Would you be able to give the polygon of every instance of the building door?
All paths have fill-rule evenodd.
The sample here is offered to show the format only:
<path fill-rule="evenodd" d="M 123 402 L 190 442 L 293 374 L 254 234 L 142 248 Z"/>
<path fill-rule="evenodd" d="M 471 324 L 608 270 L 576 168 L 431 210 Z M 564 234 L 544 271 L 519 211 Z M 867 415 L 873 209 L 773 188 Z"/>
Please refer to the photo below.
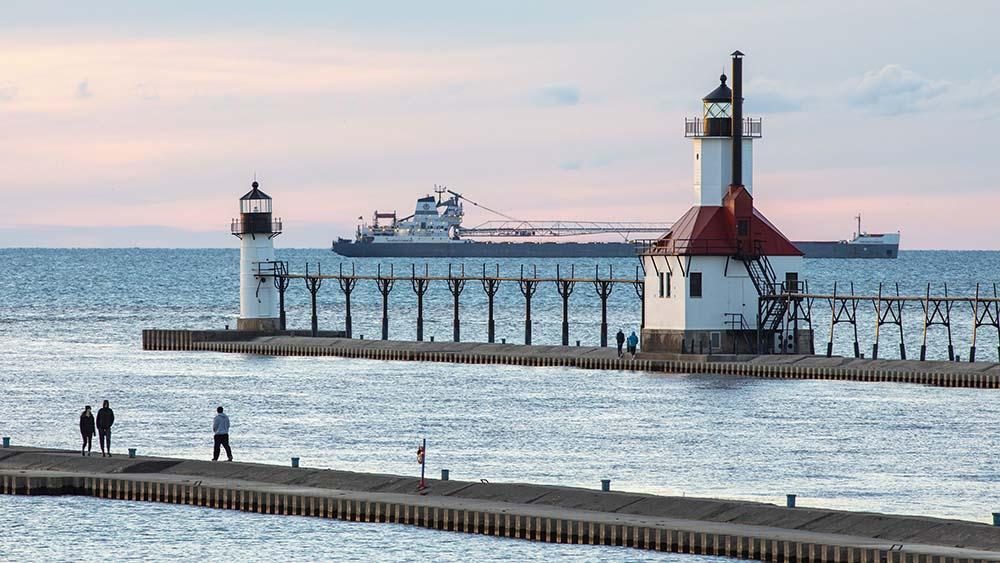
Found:
<path fill-rule="evenodd" d="M 749 278 L 736 278 L 727 280 L 729 286 L 728 293 L 727 313 L 730 313 L 743 315 L 743 318 L 747 324 L 752 326 L 755 321 L 755 314 L 751 315 L 748 311 L 744 289 L 744 282 Z"/>

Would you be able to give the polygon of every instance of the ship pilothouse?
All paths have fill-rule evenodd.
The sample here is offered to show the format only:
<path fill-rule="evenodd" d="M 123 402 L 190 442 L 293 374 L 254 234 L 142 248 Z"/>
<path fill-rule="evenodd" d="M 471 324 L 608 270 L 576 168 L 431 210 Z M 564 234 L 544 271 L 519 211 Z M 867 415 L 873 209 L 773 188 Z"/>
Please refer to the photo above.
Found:
<path fill-rule="evenodd" d="M 274 220 L 272 213 L 272 198 L 259 189 L 259 183 L 254 179 L 250 191 L 240 198 L 240 217 L 231 221 L 231 233 L 241 239 L 240 280 L 240 314 L 236 327 L 241 330 L 272 331 L 279 329 L 279 318 L 277 290 L 274 284 L 274 275 L 276 266 L 273 239 L 282 232 L 281 219 Z"/>
<path fill-rule="evenodd" d="M 445 198 L 446 188 L 435 186 L 437 197 L 429 195 L 417 199 L 414 214 L 398 219 L 395 212 L 387 213 L 376 211 L 370 224 L 359 225 L 356 236 L 356 242 L 365 244 L 372 243 L 455 243 L 466 242 L 460 239 L 458 232 L 465 214 L 458 194 Z"/>

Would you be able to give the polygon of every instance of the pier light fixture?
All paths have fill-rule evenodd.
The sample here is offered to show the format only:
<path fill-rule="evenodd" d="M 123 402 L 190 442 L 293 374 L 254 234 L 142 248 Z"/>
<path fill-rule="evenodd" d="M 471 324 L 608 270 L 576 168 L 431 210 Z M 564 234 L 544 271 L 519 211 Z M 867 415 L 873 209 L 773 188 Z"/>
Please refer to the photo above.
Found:
<path fill-rule="evenodd" d="M 260 190 L 258 182 L 254 181 L 252 184 L 252 190 L 240 198 L 240 213 L 272 213 L 272 198 Z"/>

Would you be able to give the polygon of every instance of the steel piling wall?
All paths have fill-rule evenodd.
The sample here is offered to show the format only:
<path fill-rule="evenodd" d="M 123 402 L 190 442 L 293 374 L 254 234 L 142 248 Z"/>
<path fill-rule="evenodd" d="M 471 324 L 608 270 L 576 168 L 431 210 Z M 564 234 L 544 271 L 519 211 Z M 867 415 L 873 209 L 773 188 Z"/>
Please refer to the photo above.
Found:
<path fill-rule="evenodd" d="M 327 356 L 377 360 L 510 365 L 534 367 L 556 366 L 595 370 L 621 370 L 686 374 L 711 374 L 778 379 L 817 379 L 847 381 L 908 383 L 947 387 L 1000 389 L 1000 373 L 945 371 L 925 371 L 888 369 L 875 365 L 868 367 L 838 366 L 799 366 L 792 364 L 759 362 L 639 359 L 540 354 L 531 352 L 525 347 L 510 344 L 511 353 L 495 352 L 418 350 L 387 347 L 383 340 L 377 346 L 357 345 L 365 341 L 351 341 L 354 346 L 320 345 L 307 338 L 296 338 L 302 342 L 288 343 L 224 341 L 201 341 L 192 339 L 192 331 L 148 329 L 142 332 L 142 349 L 156 351 L 202 351 L 280 356 Z"/>
<path fill-rule="evenodd" d="M 314 517 L 357 522 L 402 524 L 441 530 L 553 543 L 617 546 L 658 551 L 796 563 L 978 563 L 986 560 L 936 556 L 916 552 L 781 540 L 764 537 L 715 533 L 689 529 L 609 523 L 595 520 L 583 520 L 486 510 L 443 508 L 415 502 L 381 502 L 321 494 L 286 493 L 245 485 L 206 485 L 156 480 L 141 476 L 68 476 L 46 477 L 26 476 L 4 472 L 0 478 L 0 492 L 9 495 L 82 495 L 104 499 L 155 502 L 265 514 Z"/>

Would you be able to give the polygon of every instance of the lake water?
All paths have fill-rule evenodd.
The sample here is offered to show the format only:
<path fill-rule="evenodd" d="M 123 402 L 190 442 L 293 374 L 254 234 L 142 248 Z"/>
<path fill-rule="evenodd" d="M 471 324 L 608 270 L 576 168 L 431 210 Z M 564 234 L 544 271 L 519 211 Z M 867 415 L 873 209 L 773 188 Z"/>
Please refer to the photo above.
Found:
<path fill-rule="evenodd" d="M 614 489 L 782 502 L 786 493 L 798 493 L 800 505 L 933 515 L 987 522 L 1000 505 L 997 495 L 1000 405 L 995 391 L 821 381 L 784 381 L 545 368 L 368 361 L 337 358 L 258 357 L 208 353 L 161 353 L 140 351 L 141 328 L 216 328 L 233 323 L 238 309 L 238 250 L 58 250 L 0 249 L 7 274 L 0 277 L 0 390 L 6 411 L 0 418 L 0 433 L 20 444 L 72 448 L 78 443 L 77 417 L 83 405 L 109 399 L 116 411 L 115 448 L 204 460 L 211 457 L 211 421 L 216 404 L 225 405 L 231 416 L 234 453 L 239 460 L 287 464 L 292 455 L 310 466 L 415 475 L 412 451 L 420 438 L 428 438 L 428 471 L 450 468 L 453 480 L 523 481 L 593 487 L 610 477 Z M 0 517 L 19 532 L 0 536 L 0 559 L 77 559 L 79 553 L 100 553 L 102 543 L 135 558 L 312 559 L 541 559 L 555 556 L 585 559 L 635 559 L 656 554 L 495 540 L 402 527 L 355 524 L 71 498 L 0 499 Z M 1000 278 L 1000 252 L 903 252 L 897 261 L 806 261 L 811 291 L 828 291 L 834 281 L 855 282 L 855 292 L 877 290 L 878 282 L 900 283 L 902 293 L 923 292 L 929 280 L 958 294 Z M 580 284 L 571 298 L 571 340 L 598 342 L 599 306 L 593 287 Z M 553 286 L 542 286 L 533 303 L 536 344 L 559 342 L 560 302 Z M 497 302 L 497 335 L 519 343 L 523 335 L 523 299 L 514 285 L 504 285 Z M 425 334 L 448 340 L 451 334 L 451 295 L 442 283 L 427 294 Z M 380 325 L 380 298 L 371 283 L 359 285 L 353 299 L 355 333 L 376 336 Z M 399 283 L 391 295 L 391 338 L 413 338 L 416 301 L 410 288 Z M 464 338 L 486 339 L 483 290 L 470 284 L 462 297 Z M 637 329 L 640 307 L 631 286 L 619 286 L 611 296 L 611 328 Z M 343 300 L 335 281 L 321 288 L 321 328 L 341 329 Z M 573 264 L 579 276 L 613 264 L 616 276 L 635 276 L 635 260 L 559 260 L 563 272 Z M 328 251 L 278 250 L 297 272 L 320 260 L 329 272 L 339 263 Z M 289 324 L 308 327 L 308 294 L 303 284 L 289 289 Z M 917 309 L 907 319 L 908 348 L 918 350 L 921 318 Z M 822 307 L 816 309 L 817 349 L 827 338 Z M 964 356 L 969 326 L 955 324 L 956 347 Z M 983 330 L 979 349 L 995 356 L 995 337 Z M 870 350 L 871 325 L 859 327 L 863 350 Z M 538 262 L 539 275 L 554 275 L 553 261 Z M 500 270 L 516 274 L 522 261 L 506 261 Z M 848 353 L 853 339 L 837 340 L 837 352 Z M 940 357 L 946 349 L 935 340 L 928 353 Z M 481 262 L 465 262 L 466 271 L 482 268 Z M 437 261 L 430 268 L 446 272 L 447 262 Z M 358 262 L 359 269 L 373 270 L 375 262 Z M 394 268 L 409 270 L 409 262 L 396 262 Z"/>

